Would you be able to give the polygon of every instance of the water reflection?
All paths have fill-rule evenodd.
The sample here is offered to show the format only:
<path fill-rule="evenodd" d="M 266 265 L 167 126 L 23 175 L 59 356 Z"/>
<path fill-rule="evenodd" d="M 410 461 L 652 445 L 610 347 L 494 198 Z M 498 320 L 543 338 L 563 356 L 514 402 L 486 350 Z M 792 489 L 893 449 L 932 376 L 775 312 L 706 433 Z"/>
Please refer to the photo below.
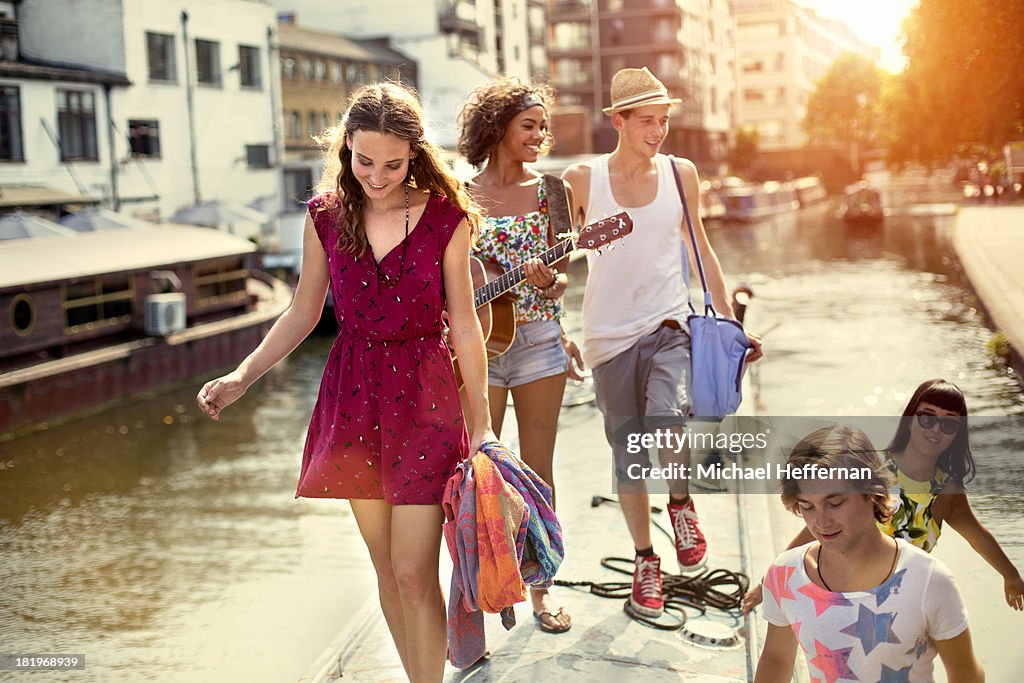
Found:
<path fill-rule="evenodd" d="M 167 680 L 180 673 L 183 680 L 225 679 L 232 668 L 256 681 L 298 677 L 365 595 L 368 587 L 361 545 L 342 504 L 292 501 L 302 440 L 326 353 L 325 342 L 317 339 L 276 370 L 217 423 L 202 418 L 192 404 L 195 386 L 145 398 L 91 417 L 5 443 L 0 486 L 0 638 L 9 652 L 85 652 L 90 664 L 82 680 Z M 240 646 L 224 633 L 245 604 L 263 602 L 252 593 L 232 594 L 239 587 L 268 593 L 294 582 L 297 575 L 309 591 L 327 585 L 325 592 L 295 601 L 331 596 L 314 623 L 331 614 L 318 642 L 286 644 L 284 658 L 261 672 L 247 660 L 225 658 L 225 650 Z M 289 608 L 279 607 L 256 616 L 265 631 Z M 308 577 L 307 558 L 313 556 L 323 579 Z M 345 599 L 345 582 L 360 589 Z M 326 531 L 310 535 L 311 526 Z"/>

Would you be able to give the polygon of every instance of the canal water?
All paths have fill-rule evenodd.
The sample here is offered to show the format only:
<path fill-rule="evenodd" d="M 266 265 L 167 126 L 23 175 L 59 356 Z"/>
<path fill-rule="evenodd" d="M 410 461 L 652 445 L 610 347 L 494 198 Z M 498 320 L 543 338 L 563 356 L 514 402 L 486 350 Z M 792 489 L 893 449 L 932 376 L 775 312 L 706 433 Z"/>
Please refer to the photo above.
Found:
<path fill-rule="evenodd" d="M 78 681 L 294 681 L 300 677 L 375 589 L 368 559 L 344 502 L 292 499 L 304 434 L 330 341 L 311 338 L 214 423 L 201 417 L 192 400 L 201 382 L 150 395 L 0 445 L 0 651 L 11 653 L 77 653 L 86 655 L 87 669 L 72 676 Z M 967 392 L 970 411 L 989 415 L 1024 414 L 1024 398 L 1014 375 L 987 350 L 991 335 L 960 272 L 949 243 L 950 217 L 893 217 L 879 228 L 851 230 L 834 218 L 832 205 L 824 204 L 754 225 L 710 225 L 710 235 L 731 284 L 744 280 L 756 291 L 747 316 L 748 328 L 764 334 L 768 358 L 754 368 L 748 399 L 762 415 L 892 415 L 900 411 L 919 381 L 940 375 L 955 381 Z M 1024 660 L 1015 638 L 1024 619 L 1001 603 L 1001 580 L 949 529 L 935 553 L 951 566 L 968 598 L 977 648 L 993 681 L 1022 680 Z M 973 504 L 1019 567 L 1024 565 L 1021 497 L 972 496 Z M 40 674 L 30 680 L 73 680 L 68 674 Z M 578 308 L 578 289 L 569 298 Z"/>

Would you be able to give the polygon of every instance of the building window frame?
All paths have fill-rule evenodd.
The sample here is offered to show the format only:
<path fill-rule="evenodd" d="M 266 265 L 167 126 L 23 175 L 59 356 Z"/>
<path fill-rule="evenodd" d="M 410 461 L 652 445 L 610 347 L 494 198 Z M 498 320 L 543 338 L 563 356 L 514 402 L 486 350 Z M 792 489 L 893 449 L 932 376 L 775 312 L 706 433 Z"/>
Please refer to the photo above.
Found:
<path fill-rule="evenodd" d="M 20 96 L 20 87 L 5 84 L 0 86 L 0 161 L 13 162 L 24 162 L 24 148 L 22 130 Z"/>
<path fill-rule="evenodd" d="M 61 161 L 99 161 L 95 104 L 95 92 L 87 90 L 57 89 L 57 113 Z"/>
<path fill-rule="evenodd" d="M 286 139 L 293 141 L 302 140 L 302 125 L 301 116 L 298 111 L 292 110 L 285 113 L 285 129 Z"/>
<path fill-rule="evenodd" d="M 240 84 L 242 88 L 256 90 L 262 90 L 262 75 L 260 57 L 260 48 L 255 46 L 245 45 L 238 45 L 238 59 Z"/>
<path fill-rule="evenodd" d="M 148 81 L 155 83 L 178 83 L 175 44 L 175 35 L 148 31 L 146 35 L 147 55 L 147 67 Z"/>
<path fill-rule="evenodd" d="M 268 169 L 272 167 L 270 160 L 270 147 L 266 144 L 245 144 L 247 166 L 251 169 Z"/>
<path fill-rule="evenodd" d="M 131 157 L 136 158 L 152 158 L 157 159 L 161 158 L 159 121 L 150 119 L 128 119 L 128 141 Z"/>
<path fill-rule="evenodd" d="M 210 87 L 222 87 L 223 80 L 221 67 L 220 42 L 196 38 L 194 42 L 196 61 L 196 83 Z"/>

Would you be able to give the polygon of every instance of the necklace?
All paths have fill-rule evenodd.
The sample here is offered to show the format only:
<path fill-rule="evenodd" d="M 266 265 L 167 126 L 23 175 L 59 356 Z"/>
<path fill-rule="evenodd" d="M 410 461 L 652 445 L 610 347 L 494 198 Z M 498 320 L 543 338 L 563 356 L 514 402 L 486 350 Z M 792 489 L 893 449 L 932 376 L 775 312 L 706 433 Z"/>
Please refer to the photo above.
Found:
<path fill-rule="evenodd" d="M 829 586 L 822 573 L 822 560 L 821 555 L 822 547 L 820 544 L 817 556 L 817 569 L 818 575 L 825 589 L 831 592 L 835 592 Z M 891 576 L 895 568 L 898 557 L 899 545 L 893 538 L 895 547 L 893 559 L 889 570 L 883 582 Z"/>
<path fill-rule="evenodd" d="M 371 258 L 374 262 L 378 279 L 378 281 L 389 287 L 393 287 L 397 286 L 404 272 L 405 268 L 408 242 L 410 215 L 408 186 L 404 185 L 405 212 L 405 235 L 402 244 L 402 252 L 401 265 L 397 277 L 393 279 L 389 276 L 381 269 L 380 264 L 373 254 L 371 248 Z"/>

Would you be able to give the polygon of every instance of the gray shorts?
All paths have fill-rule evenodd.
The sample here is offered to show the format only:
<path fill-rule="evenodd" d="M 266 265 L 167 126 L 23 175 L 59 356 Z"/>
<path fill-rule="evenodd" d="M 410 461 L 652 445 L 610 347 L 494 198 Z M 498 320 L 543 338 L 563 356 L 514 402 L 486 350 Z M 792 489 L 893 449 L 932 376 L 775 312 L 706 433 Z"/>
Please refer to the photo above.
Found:
<path fill-rule="evenodd" d="M 685 331 L 668 327 L 660 327 L 625 351 L 593 369 L 592 373 L 596 394 L 596 402 L 603 415 L 606 438 L 612 447 L 617 481 L 630 481 L 625 472 L 632 463 L 646 468 L 651 462 L 646 451 L 632 454 L 627 451 L 627 435 L 650 432 L 659 429 L 684 426 L 688 420 L 691 364 L 689 335 Z"/>
<path fill-rule="evenodd" d="M 558 320 L 520 323 L 517 327 L 514 340 L 509 350 L 504 354 L 488 362 L 488 385 L 507 388 L 520 386 L 530 382 L 566 372 L 569 360 L 561 342 L 561 328 Z"/>

